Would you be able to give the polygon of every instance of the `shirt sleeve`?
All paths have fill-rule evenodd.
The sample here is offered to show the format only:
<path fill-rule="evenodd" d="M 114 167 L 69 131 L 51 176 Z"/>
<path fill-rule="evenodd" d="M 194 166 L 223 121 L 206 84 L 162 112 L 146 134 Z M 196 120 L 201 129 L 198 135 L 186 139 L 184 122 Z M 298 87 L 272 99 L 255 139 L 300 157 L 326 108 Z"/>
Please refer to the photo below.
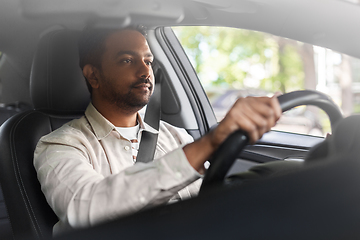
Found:
<path fill-rule="evenodd" d="M 96 171 L 91 163 L 92 160 L 87 149 L 87 143 L 76 137 L 70 142 L 56 138 L 50 142 L 43 139 L 39 141 L 35 152 L 34 163 L 42 189 L 49 204 L 60 219 L 61 224 L 69 225 L 73 228 L 89 226 L 124 215 L 135 212 L 147 207 L 167 202 L 174 194 L 200 177 L 198 173 L 193 169 L 187 160 L 182 148 L 178 148 L 166 154 L 155 161 L 146 164 L 138 163 L 118 173 L 105 177 Z"/>

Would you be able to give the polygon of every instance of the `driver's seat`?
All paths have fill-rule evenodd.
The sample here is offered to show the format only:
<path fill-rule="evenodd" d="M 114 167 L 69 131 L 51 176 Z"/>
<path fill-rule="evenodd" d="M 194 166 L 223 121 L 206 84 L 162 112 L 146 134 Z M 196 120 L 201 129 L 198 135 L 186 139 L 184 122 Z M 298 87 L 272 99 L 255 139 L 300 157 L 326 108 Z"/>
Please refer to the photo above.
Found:
<path fill-rule="evenodd" d="M 11 224 L 14 239 L 32 238 L 37 239 L 49 238 L 52 234 L 52 227 L 59 220 L 49 206 L 41 190 L 33 164 L 33 156 L 36 145 L 40 137 L 49 133 L 72 119 L 80 117 L 84 112 L 90 100 L 90 96 L 80 69 L 78 63 L 77 39 L 80 33 L 75 31 L 67 30 L 55 30 L 45 35 L 40 41 L 32 66 L 30 83 L 31 93 L 34 109 L 14 116 L 2 125 L 0 132 L 0 180 Z"/>

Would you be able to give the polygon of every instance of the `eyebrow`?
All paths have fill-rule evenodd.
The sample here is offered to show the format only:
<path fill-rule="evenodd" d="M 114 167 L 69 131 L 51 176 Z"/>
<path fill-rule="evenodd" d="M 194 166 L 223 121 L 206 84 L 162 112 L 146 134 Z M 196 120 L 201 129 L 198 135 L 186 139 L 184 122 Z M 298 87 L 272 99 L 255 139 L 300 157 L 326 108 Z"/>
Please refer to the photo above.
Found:
<path fill-rule="evenodd" d="M 133 55 L 138 56 L 139 54 L 137 52 L 129 50 L 123 50 L 125 51 L 120 51 L 116 54 L 116 58 L 117 57 L 127 54 L 130 55 Z M 149 52 L 145 54 L 145 57 L 149 57 L 153 58 L 154 57 L 153 54 L 152 54 Z"/>

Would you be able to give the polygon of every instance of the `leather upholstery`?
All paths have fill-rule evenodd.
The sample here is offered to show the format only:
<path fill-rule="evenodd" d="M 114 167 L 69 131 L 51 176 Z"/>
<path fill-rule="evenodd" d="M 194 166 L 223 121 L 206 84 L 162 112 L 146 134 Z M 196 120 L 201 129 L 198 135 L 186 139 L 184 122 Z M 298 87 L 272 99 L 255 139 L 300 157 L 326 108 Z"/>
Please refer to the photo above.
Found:
<path fill-rule="evenodd" d="M 79 32 L 67 30 L 58 30 L 49 33 L 40 39 L 38 50 L 35 55 L 32 67 L 30 85 L 31 96 L 33 103 L 35 109 L 41 109 L 70 112 L 73 111 L 85 110 L 90 100 L 90 96 L 85 81 L 78 63 L 79 61 L 77 44 L 77 40 L 79 36 Z"/>
<path fill-rule="evenodd" d="M 74 31 L 66 30 L 57 30 L 47 34 L 41 39 L 34 60 L 31 75 L 31 94 L 35 110 L 24 112 L 14 116 L 2 125 L 0 132 L 0 178 L 14 237 L 16 239 L 20 239 L 32 237 L 36 239 L 43 239 L 51 236 L 53 225 L 59 220 L 47 203 L 37 179 L 36 172 L 33 166 L 33 154 L 37 143 L 41 136 L 49 133 L 70 120 L 81 116 L 90 100 L 89 94 L 84 79 L 78 66 L 77 40 L 79 33 Z"/>

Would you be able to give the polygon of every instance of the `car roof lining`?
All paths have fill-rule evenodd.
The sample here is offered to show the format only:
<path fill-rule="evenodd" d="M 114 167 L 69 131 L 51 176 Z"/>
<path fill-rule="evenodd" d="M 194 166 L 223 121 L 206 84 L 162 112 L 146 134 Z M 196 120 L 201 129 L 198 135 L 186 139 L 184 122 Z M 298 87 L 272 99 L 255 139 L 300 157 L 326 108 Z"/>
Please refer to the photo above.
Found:
<path fill-rule="evenodd" d="M 183 10 L 172 1 L 156 1 L 161 5 L 159 9 L 167 9 L 166 14 L 159 10 L 145 11 L 150 5 L 145 3 L 150 1 L 136 1 L 129 5 L 130 9 L 128 12 L 120 12 L 118 17 L 108 17 L 104 18 L 101 14 L 79 13 L 70 10 L 65 7 L 59 9 L 69 13 L 54 15 L 41 13 L 41 8 L 37 16 L 35 10 L 40 7 L 35 2 L 43 3 L 47 2 L 47 5 L 74 2 L 65 0 L 61 1 L 37 1 L 24 0 L 17 4 L 13 1 L 6 0 L 7 4 L 3 5 L 0 11 L 1 15 L 8 19 L 7 23 L 0 23 L 0 30 L 5 29 L 7 34 L 0 39 L 0 48 L 8 52 L 8 48 L 15 52 L 16 47 L 25 42 L 33 46 L 42 31 L 52 25 L 60 24 L 70 28 L 80 29 L 90 21 L 99 21 L 103 19 L 103 23 L 123 25 L 134 24 L 145 22 L 150 27 L 165 25 L 206 25 L 227 26 L 247 29 L 264 32 L 301 41 L 312 44 L 327 47 L 360 58 L 360 50 L 357 46 L 360 39 L 360 32 L 347 29 L 351 24 L 356 24 L 360 11 L 360 6 L 337 0 L 326 0 L 326 6 L 320 18 L 318 8 L 324 8 L 324 0 L 308 0 L 298 1 L 274 0 L 262 1 L 258 0 L 244 1 L 227 0 L 223 7 L 204 4 L 202 0 L 192 1 L 183 1 Z M 25 3 L 33 8 L 33 14 L 18 8 Z M 133 5 L 141 2 L 144 7 L 137 11 Z M 106 8 L 102 14 L 114 14 Z M 9 31 L 8 22 L 12 22 L 13 31 Z M 339 44 L 339 39 L 347 42 L 347 44 Z M 114 1 L 107 0 L 110 6 Z M 150 16 L 150 21 L 143 21 Z M 27 36 L 25 39 L 18 36 Z M 341 13 L 338 9 L 344 9 Z M 169 3 L 174 4 L 172 8 Z M 14 45 L 13 41 L 19 43 Z M 233 10 L 236 6 L 237 11 Z"/>

